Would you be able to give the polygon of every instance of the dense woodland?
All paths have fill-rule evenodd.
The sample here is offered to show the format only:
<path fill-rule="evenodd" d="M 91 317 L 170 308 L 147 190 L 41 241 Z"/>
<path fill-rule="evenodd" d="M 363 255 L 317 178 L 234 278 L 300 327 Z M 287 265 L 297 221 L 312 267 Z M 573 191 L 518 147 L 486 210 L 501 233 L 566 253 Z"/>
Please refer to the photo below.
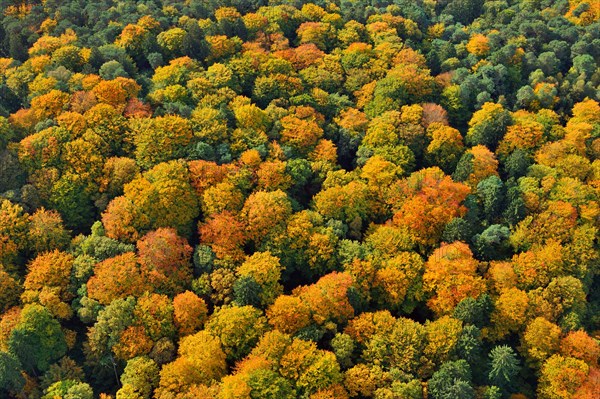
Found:
<path fill-rule="evenodd" d="M 172 1 L 0 0 L 0 398 L 60 399 L 425 399 L 597 399 L 600 395 L 600 103 L 600 3 L 590 0 L 206 0 Z"/>

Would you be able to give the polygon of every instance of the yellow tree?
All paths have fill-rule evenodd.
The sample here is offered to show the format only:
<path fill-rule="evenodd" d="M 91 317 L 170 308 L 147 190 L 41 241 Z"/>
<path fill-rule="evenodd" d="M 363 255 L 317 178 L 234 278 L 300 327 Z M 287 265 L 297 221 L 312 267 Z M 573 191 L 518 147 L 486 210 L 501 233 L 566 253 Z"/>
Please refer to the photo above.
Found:
<path fill-rule="evenodd" d="M 244 277 L 244 276 L 253 278 L 261 287 L 261 291 L 259 296 L 262 305 L 267 306 L 274 302 L 276 298 L 280 296 L 283 291 L 283 287 L 279 282 L 283 268 L 278 259 L 269 252 L 257 252 L 248 258 L 237 270 L 239 276 Z"/>
<path fill-rule="evenodd" d="M 222 349 L 219 338 L 213 336 L 206 331 L 201 331 L 195 334 L 187 336 L 181 339 L 178 351 L 179 357 L 174 361 L 163 366 L 160 375 L 159 385 L 154 394 L 157 399 L 171 399 L 177 396 L 180 392 L 184 392 L 196 385 L 209 385 L 221 379 L 226 373 L 227 368 L 226 361 L 226 356 Z"/>
<path fill-rule="evenodd" d="M 530 364 L 537 366 L 541 364 L 552 355 L 559 351 L 561 328 L 542 317 L 537 317 L 527 325 L 521 340 L 521 350 Z"/>
<path fill-rule="evenodd" d="M 71 283 L 71 274 L 74 260 L 73 255 L 56 250 L 38 256 L 28 265 L 28 272 L 24 284 L 25 290 L 22 297 L 24 303 L 38 302 L 46 307 L 56 316 L 60 318 L 68 318 L 73 314 L 69 302 L 75 297 Z"/>

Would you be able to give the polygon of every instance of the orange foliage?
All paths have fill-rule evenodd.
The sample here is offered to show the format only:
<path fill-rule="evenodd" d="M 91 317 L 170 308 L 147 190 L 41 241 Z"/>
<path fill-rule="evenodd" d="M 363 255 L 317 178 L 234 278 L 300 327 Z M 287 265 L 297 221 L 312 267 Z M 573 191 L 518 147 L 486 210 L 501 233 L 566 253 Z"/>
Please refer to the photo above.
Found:
<path fill-rule="evenodd" d="M 348 289 L 352 284 L 352 278 L 349 274 L 334 272 L 321 277 L 314 285 L 298 287 L 294 290 L 293 294 L 300 297 L 307 305 L 311 311 L 313 320 L 318 324 L 327 327 L 326 323 L 343 323 L 349 319 L 354 315 L 354 310 L 349 302 L 347 294 Z"/>
<path fill-rule="evenodd" d="M 439 241 L 445 225 L 454 218 L 462 216 L 466 211 L 465 207 L 461 205 L 470 191 L 469 187 L 461 183 L 455 183 L 438 168 L 434 167 L 415 172 L 409 178 L 398 183 L 400 193 L 400 201 L 389 204 L 396 210 L 393 220 L 396 225 L 409 227 L 413 231 L 419 243 L 428 246 L 435 246 Z"/>
<path fill-rule="evenodd" d="M 281 142 L 289 145 L 298 151 L 305 152 L 312 148 L 323 135 L 323 129 L 318 125 L 323 121 L 323 116 L 319 114 L 313 109 L 309 107 L 297 107 L 294 113 L 281 118 L 280 122 L 283 128 Z"/>
<path fill-rule="evenodd" d="M 280 295 L 275 301 L 267 310 L 267 317 L 270 324 L 276 329 L 287 334 L 293 334 L 310 324 L 310 318 L 311 316 L 309 307 L 300 297 L 285 295 Z"/>
<path fill-rule="evenodd" d="M 286 163 L 281 161 L 275 160 L 277 161 L 264 162 L 260 164 L 257 173 L 259 189 L 270 191 L 281 189 L 279 190 L 286 190 L 291 187 L 292 183 L 293 183 L 291 177 L 286 172 Z"/>
<path fill-rule="evenodd" d="M 199 233 L 201 242 L 210 246 L 218 258 L 225 258 L 230 257 L 233 259 L 243 259 L 244 255 L 243 246 L 246 241 L 246 235 L 244 231 L 244 224 L 233 215 L 227 211 L 213 215 L 203 224 L 199 224 Z"/>
<path fill-rule="evenodd" d="M 131 98 L 128 102 L 123 113 L 124 116 L 130 118 L 148 118 L 152 116 L 152 109 L 149 104 L 145 104 L 137 98 Z"/>
<path fill-rule="evenodd" d="M 255 192 L 248 197 L 241 212 L 241 216 L 246 224 L 246 231 L 248 238 L 256 242 L 260 242 L 270 235 L 269 234 L 283 227 L 292 212 L 291 205 L 286 193 L 280 190 L 271 192 L 259 191 Z"/>
<path fill-rule="evenodd" d="M 57 316 L 63 318 L 69 318 L 72 312 L 68 302 L 75 297 L 71 285 L 71 273 L 73 265 L 73 256 L 67 253 L 55 250 L 38 256 L 29 264 L 27 276 L 24 283 L 25 292 L 23 293 L 22 298 L 25 303 L 38 302 L 45 306 L 53 313 Z"/>
<path fill-rule="evenodd" d="M 147 234 L 137 242 L 138 256 L 139 262 L 143 269 L 146 277 L 158 290 L 172 293 L 181 291 L 191 280 L 192 274 L 191 256 L 193 249 L 184 238 L 178 236 L 174 228 L 160 228 Z"/>
<path fill-rule="evenodd" d="M 190 291 L 186 291 L 179 294 L 173 299 L 174 315 L 174 321 L 180 336 L 188 335 L 200 330 L 207 318 L 208 311 L 205 301 Z"/>
<path fill-rule="evenodd" d="M 583 330 L 579 330 L 577 331 L 572 331 L 561 340 L 560 347 L 560 353 L 564 356 L 568 356 L 583 360 L 591 367 L 594 367 L 598 365 L 598 360 L 600 357 L 600 345 L 597 340 L 591 337 Z"/>
<path fill-rule="evenodd" d="M 595 367 L 591 367 L 587 378 L 575 393 L 573 396 L 574 398 L 583 399 L 596 399 L 600 390 L 600 370 Z"/>
<path fill-rule="evenodd" d="M 492 175 L 498 175 L 498 162 L 493 153 L 485 146 L 481 145 L 477 145 L 468 150 L 467 152 L 473 154 L 472 166 L 473 170 L 467 179 L 466 182 L 470 187 L 475 188 L 479 182 Z"/>
<path fill-rule="evenodd" d="M 335 118 L 335 122 L 340 126 L 344 128 L 353 132 L 360 133 L 365 133 L 368 125 L 369 121 L 365 113 L 354 108 L 348 108 L 340 112 L 339 116 Z"/>
<path fill-rule="evenodd" d="M 47 119 L 56 117 L 62 112 L 66 110 L 70 101 L 70 95 L 58 90 L 52 90 L 45 94 L 38 96 L 31 100 L 31 111 L 37 121 L 41 121 Z"/>
<path fill-rule="evenodd" d="M 516 149 L 522 149 L 528 151 L 532 151 L 540 147 L 544 142 L 543 138 L 544 134 L 542 124 L 534 121 L 528 121 L 514 125 L 509 126 L 505 135 L 498 147 L 497 153 L 506 156 Z"/>
<path fill-rule="evenodd" d="M 108 81 L 100 81 L 92 90 L 99 102 L 105 103 L 113 106 L 121 111 L 125 109 L 128 100 L 134 97 L 136 97 L 141 88 L 134 80 L 128 78 L 118 77 L 116 79 Z"/>
<path fill-rule="evenodd" d="M 425 272 L 423 276 L 424 290 L 432 296 L 427 303 L 430 308 L 438 314 L 446 314 L 452 311 L 460 301 L 468 297 L 476 298 L 485 291 L 485 284 L 482 278 L 477 274 L 478 262 L 473 256 L 467 244 L 460 242 L 449 244 L 443 244 L 430 256 L 425 265 Z"/>
<path fill-rule="evenodd" d="M 205 190 L 209 187 L 223 181 L 228 175 L 236 170 L 235 166 L 230 164 L 218 165 L 213 162 L 202 160 L 189 161 L 189 168 L 191 183 L 200 197 L 202 196 Z"/>
<path fill-rule="evenodd" d="M 89 297 L 97 300 L 102 304 L 108 305 L 114 299 L 127 297 L 128 295 L 138 296 L 148 289 L 148 285 L 144 279 L 134 253 L 126 253 L 105 260 L 97 264 L 94 268 L 94 274 L 87 283 L 87 288 Z"/>
<path fill-rule="evenodd" d="M 475 34 L 471 36 L 471 37 L 466 47 L 467 51 L 472 54 L 482 57 L 486 55 L 490 51 L 489 41 L 487 37 L 481 34 Z"/>
<path fill-rule="evenodd" d="M 122 333 L 118 343 L 113 348 L 116 357 L 122 360 L 128 360 L 138 356 L 148 354 L 152 348 L 154 343 L 151 340 L 146 333 L 143 327 L 139 326 L 131 326 L 126 329 Z"/>

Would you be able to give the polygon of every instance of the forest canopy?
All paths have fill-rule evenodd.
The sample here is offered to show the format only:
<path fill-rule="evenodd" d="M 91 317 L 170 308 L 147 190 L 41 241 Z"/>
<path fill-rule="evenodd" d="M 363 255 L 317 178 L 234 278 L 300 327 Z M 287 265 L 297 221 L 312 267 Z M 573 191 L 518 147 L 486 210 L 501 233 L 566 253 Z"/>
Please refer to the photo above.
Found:
<path fill-rule="evenodd" d="M 46 399 L 596 399 L 600 391 L 600 8 L 594 0 L 146 0 L 0 0 L 0 397 Z"/>

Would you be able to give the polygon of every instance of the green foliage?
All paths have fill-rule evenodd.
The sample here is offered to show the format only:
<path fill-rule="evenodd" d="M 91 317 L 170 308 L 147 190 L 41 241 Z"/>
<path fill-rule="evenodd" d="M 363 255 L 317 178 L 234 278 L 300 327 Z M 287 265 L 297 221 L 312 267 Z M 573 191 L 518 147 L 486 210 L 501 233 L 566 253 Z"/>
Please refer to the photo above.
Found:
<path fill-rule="evenodd" d="M 11 333 L 8 342 L 9 351 L 14 354 L 18 358 L 25 370 L 32 372 L 39 371 L 46 371 L 50 366 L 53 363 L 65 354 L 67 350 L 66 340 L 60 324 L 45 307 L 35 304 L 25 306 L 21 314 L 19 322 Z"/>
<path fill-rule="evenodd" d="M 442 364 L 439 370 L 434 373 L 432 377 L 428 382 L 428 391 L 432 398 L 436 399 L 447 398 L 451 399 L 468 398 L 475 398 L 475 393 L 471 385 L 471 371 L 469 366 L 465 360 L 459 360 Z"/>
<path fill-rule="evenodd" d="M 489 379 L 492 384 L 509 391 L 511 387 L 514 387 L 514 381 L 521 368 L 517 356 L 511 347 L 504 345 L 495 347 L 489 352 L 490 364 Z"/>
<path fill-rule="evenodd" d="M 23 387 L 26 381 L 20 373 L 21 367 L 22 367 L 18 359 L 10 353 L 0 352 L 0 390 L 6 393 L 11 392 L 19 392 Z"/>

